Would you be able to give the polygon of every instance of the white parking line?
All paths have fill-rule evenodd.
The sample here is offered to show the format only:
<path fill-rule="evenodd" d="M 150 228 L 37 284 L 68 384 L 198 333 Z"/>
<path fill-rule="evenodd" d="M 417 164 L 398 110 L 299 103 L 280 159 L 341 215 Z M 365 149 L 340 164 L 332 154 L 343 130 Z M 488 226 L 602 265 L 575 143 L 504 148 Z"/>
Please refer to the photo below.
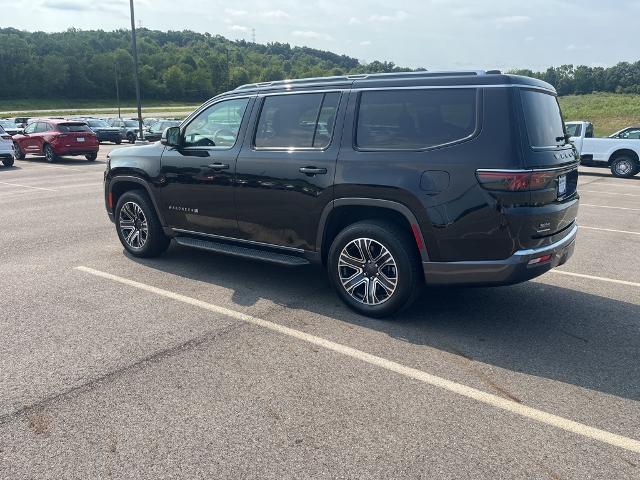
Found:
<path fill-rule="evenodd" d="M 640 283 L 633 282 L 602 277 L 576 273 L 554 269 L 549 271 L 552 273 L 576 277 L 594 280 L 625 285 L 637 287 L 640 287 Z"/>
<path fill-rule="evenodd" d="M 640 232 L 636 232 L 623 230 L 610 229 L 604 228 L 592 227 L 581 225 L 580 224 L 580 228 L 583 229 L 611 232 L 627 234 L 636 235 L 640 235 Z"/>
<path fill-rule="evenodd" d="M 589 204 L 581 203 L 580 206 L 583 207 L 593 207 L 611 209 L 615 209 L 631 211 L 640 211 L 640 208 L 617 207 L 613 206 L 605 206 L 601 205 Z"/>
<path fill-rule="evenodd" d="M 619 196 L 621 196 L 640 197 L 640 195 L 636 194 L 623 193 L 613 192 L 598 191 L 579 189 L 579 193 L 595 193 L 608 195 Z"/>
<path fill-rule="evenodd" d="M 326 349 L 402 375 L 432 386 L 440 388 L 456 394 L 545 424 L 636 453 L 640 453 L 640 441 L 593 427 L 531 407 L 416 369 L 319 337 L 253 316 L 212 304 L 176 293 L 83 266 L 76 267 L 76 269 L 89 274 L 116 282 L 229 317 L 322 347 Z"/>
<path fill-rule="evenodd" d="M 53 191 L 53 192 L 57 191 L 57 190 L 46 188 L 32 186 L 19 184 L 6 182 L 1 182 L 0 180 L 0 184 L 25 188 L 32 189 L 47 191 Z"/>

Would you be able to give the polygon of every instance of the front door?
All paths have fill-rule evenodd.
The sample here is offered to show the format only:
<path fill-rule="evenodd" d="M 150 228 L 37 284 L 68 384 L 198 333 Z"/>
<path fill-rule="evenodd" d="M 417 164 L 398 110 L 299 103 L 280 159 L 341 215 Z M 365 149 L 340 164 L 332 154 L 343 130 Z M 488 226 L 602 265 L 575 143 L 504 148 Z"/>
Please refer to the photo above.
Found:
<path fill-rule="evenodd" d="M 29 124 L 24 130 L 23 134 L 24 136 L 20 143 L 20 147 L 25 154 L 36 154 L 40 153 L 40 141 L 36 132 L 39 123 L 35 122 Z"/>
<path fill-rule="evenodd" d="M 233 184 L 236 160 L 240 149 L 253 100 L 250 96 L 219 101 L 204 108 L 181 128 L 182 146 L 178 148 L 166 147 L 162 156 L 160 177 L 162 186 L 160 196 L 165 220 L 170 227 L 179 230 L 233 237 L 237 236 L 237 223 L 234 202 Z"/>
<path fill-rule="evenodd" d="M 335 166 L 339 148 L 338 132 L 342 131 L 341 112 L 341 91 L 321 93 L 304 93 L 268 95 L 258 99 L 250 125 L 256 125 L 247 136 L 237 164 L 236 175 L 236 204 L 240 233 L 243 239 L 284 247 L 315 251 L 316 234 L 320 217 L 325 206 L 332 200 Z"/>

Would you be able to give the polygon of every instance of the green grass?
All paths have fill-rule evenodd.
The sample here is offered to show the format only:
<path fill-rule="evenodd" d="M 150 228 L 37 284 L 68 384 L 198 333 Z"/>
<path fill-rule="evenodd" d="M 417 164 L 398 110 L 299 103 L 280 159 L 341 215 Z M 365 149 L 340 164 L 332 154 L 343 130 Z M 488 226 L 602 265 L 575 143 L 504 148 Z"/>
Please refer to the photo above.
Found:
<path fill-rule="evenodd" d="M 629 94 L 596 93 L 587 95 L 575 95 L 560 97 L 560 102 L 565 121 L 580 120 L 593 122 L 596 136 L 606 136 L 628 126 L 635 126 L 640 125 L 640 95 Z"/>
<path fill-rule="evenodd" d="M 51 115 L 59 116 L 79 114 L 89 114 L 88 109 L 102 109 L 95 113 L 107 114 L 117 114 L 117 107 L 114 100 L 56 100 L 36 99 L 34 100 L 0 100 L 0 116 L 10 117 L 17 116 L 44 116 Z M 160 101 L 144 101 L 143 106 L 143 116 L 153 116 L 153 111 L 172 112 L 189 112 L 196 108 L 195 104 L 190 105 L 184 102 Z M 136 112 L 135 101 L 123 100 L 121 104 L 121 112 L 129 115 Z M 145 113 L 146 108 L 154 109 Z"/>

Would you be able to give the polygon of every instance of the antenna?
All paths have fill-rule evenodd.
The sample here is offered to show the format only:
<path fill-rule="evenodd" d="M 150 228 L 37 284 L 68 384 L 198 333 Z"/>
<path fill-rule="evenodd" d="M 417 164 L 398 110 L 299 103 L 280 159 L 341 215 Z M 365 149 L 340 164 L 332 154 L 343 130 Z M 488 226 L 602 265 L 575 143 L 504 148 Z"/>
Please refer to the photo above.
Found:
<path fill-rule="evenodd" d="M 143 23 L 141 19 L 139 19 L 138 22 L 138 28 L 142 28 L 143 27 Z"/>
<path fill-rule="evenodd" d="M 252 28 L 252 43 L 256 44 L 255 28 Z"/>

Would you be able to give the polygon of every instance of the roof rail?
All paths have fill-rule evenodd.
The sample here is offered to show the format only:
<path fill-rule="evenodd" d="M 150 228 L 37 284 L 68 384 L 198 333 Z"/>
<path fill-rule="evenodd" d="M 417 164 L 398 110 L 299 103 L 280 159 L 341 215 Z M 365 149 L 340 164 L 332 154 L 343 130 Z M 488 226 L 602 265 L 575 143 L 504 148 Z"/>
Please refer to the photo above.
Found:
<path fill-rule="evenodd" d="M 338 76 L 322 77 L 316 77 L 297 79 L 293 79 L 245 84 L 238 87 L 234 90 L 245 90 L 288 85 L 295 86 L 318 83 L 333 83 L 346 82 L 358 80 L 371 80 L 389 78 L 408 78 L 412 77 L 423 78 L 479 75 L 492 74 L 501 73 L 497 70 L 492 70 L 488 71 L 480 70 L 468 70 L 464 71 L 425 71 L 403 72 L 364 74 L 355 74 Z"/>

